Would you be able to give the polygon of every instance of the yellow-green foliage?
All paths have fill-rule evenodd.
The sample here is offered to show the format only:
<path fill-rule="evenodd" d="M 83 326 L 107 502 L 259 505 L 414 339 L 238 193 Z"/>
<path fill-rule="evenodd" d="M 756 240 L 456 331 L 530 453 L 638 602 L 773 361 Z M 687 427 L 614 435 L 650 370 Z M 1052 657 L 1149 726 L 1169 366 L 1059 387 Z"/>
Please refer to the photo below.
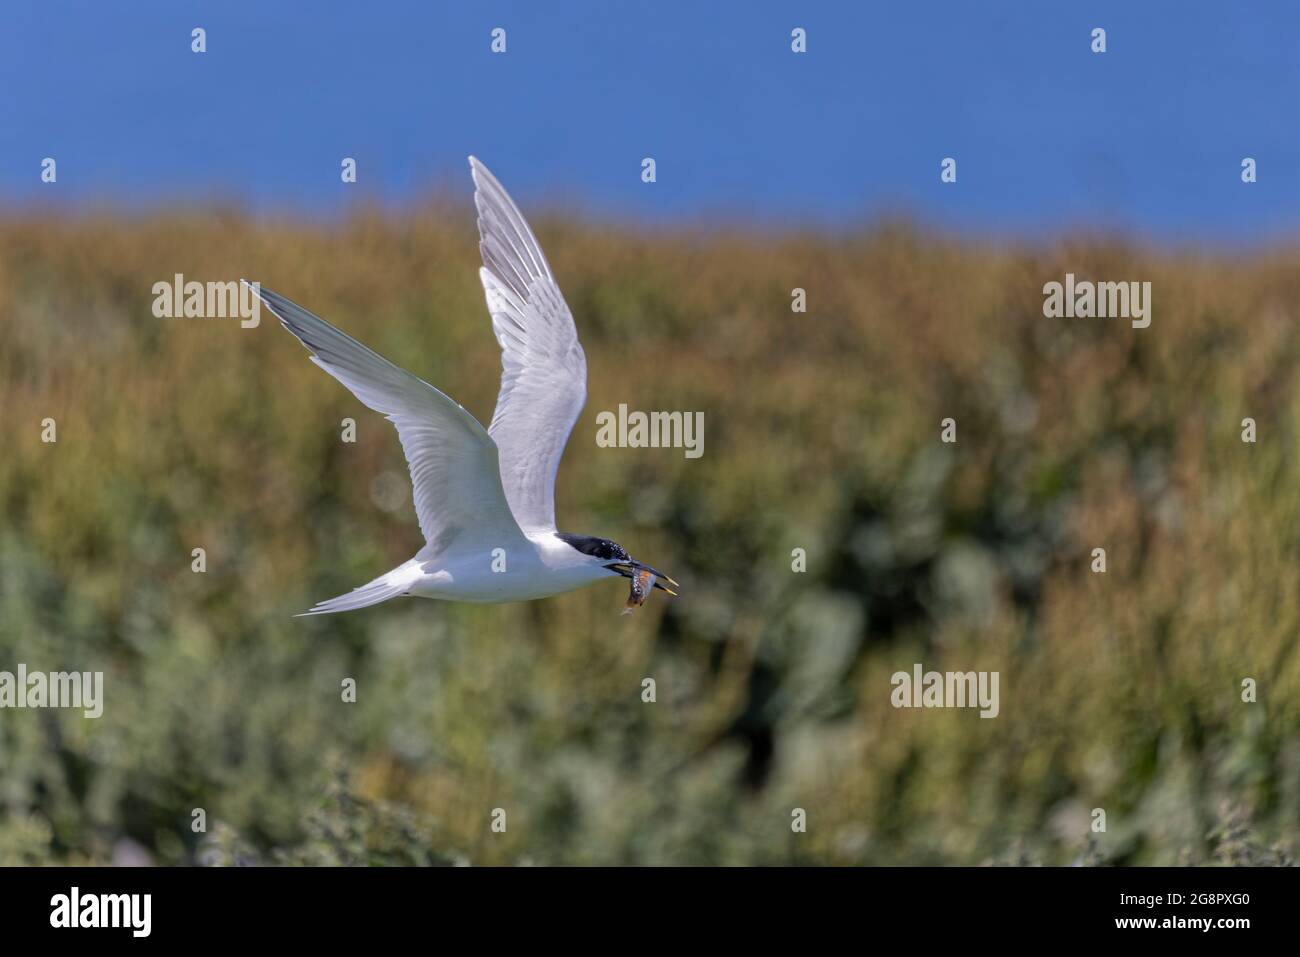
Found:
<path fill-rule="evenodd" d="M 336 224 L 268 223 L 217 210 L 136 218 L 11 216 L 0 223 L 0 668 L 105 670 L 107 704 L 98 721 L 67 711 L 0 711 L 0 862 L 103 861 L 142 849 L 156 862 L 447 863 L 881 863 L 1282 861 L 1295 850 L 1300 809 L 1300 580 L 1299 257 L 1212 258 L 1088 240 L 1036 249 L 955 243 L 894 226 L 842 237 L 631 232 L 540 218 L 539 233 L 578 322 L 590 369 L 589 399 L 561 469 L 557 504 L 563 530 L 608 536 L 680 580 L 683 593 L 621 618 L 622 581 L 527 605 L 473 606 L 405 599 L 341 617 L 290 617 L 407 559 L 421 543 L 410 503 L 386 511 L 383 489 L 407 474 L 394 431 L 315 367 L 269 315 L 252 331 L 232 319 L 157 319 L 150 312 L 155 281 L 252 279 L 296 300 L 449 393 L 486 423 L 499 385 L 499 358 L 483 303 L 473 222 L 461 211 L 435 205 L 401 218 L 366 212 Z M 1065 275 L 1153 282 L 1153 324 L 1043 318 L 1041 287 Z M 1001 672 L 1001 714 L 892 708 L 890 674 L 920 661 L 927 669 Z M 703 411 L 706 451 L 597 448 L 595 415 L 623 402 L 633 409 Z M 957 419 L 958 443 L 940 443 L 940 419 Z M 341 419 L 358 420 L 357 444 L 340 442 Z M 1258 420 L 1258 444 L 1240 441 L 1243 417 Z M 1092 548 L 1107 549 L 1107 573 L 1089 571 Z M 191 809 L 206 810 L 208 834 L 191 833 Z M 790 311 L 793 288 L 808 290 L 808 313 Z M 39 441 L 43 418 L 57 420 L 58 443 Z M 343 678 L 357 679 L 358 703 L 340 701 Z M 808 572 L 791 572 L 793 548 L 807 549 Z M 1091 809 L 1106 810 L 1107 832 L 1091 834 Z M 792 833 L 791 809 L 807 810 L 807 833 Z M 657 680 L 657 702 L 641 701 L 642 678 Z M 208 572 L 191 572 L 191 549 L 202 546 Z M 1258 681 L 1258 703 L 1241 702 L 1246 677 Z M 507 811 L 506 833 L 490 831 L 493 808 Z"/>

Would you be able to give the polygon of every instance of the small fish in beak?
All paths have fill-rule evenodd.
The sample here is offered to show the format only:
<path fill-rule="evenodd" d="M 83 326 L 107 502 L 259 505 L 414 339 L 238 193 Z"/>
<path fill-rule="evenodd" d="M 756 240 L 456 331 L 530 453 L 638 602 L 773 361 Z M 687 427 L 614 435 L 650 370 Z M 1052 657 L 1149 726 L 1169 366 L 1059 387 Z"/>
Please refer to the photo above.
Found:
<path fill-rule="evenodd" d="M 674 586 L 679 586 L 676 581 L 652 568 L 636 561 L 628 562 L 612 563 L 606 566 L 630 579 L 630 592 L 622 614 L 629 614 L 645 603 L 654 588 L 658 588 L 675 597 L 678 593 L 663 583 L 665 581 Z"/>
<path fill-rule="evenodd" d="M 647 568 L 635 569 L 629 577 L 630 581 L 630 593 L 626 603 L 623 615 L 629 614 L 637 608 L 644 604 L 657 579 L 656 575 Z"/>

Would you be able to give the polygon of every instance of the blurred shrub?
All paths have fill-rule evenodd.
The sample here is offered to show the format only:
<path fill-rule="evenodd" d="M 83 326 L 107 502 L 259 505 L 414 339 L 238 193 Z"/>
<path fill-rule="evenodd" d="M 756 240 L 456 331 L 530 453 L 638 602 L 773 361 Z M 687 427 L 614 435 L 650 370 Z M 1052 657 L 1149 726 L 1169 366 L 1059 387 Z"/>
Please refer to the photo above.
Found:
<path fill-rule="evenodd" d="M 154 319 L 151 286 L 159 280 L 253 278 L 297 300 L 446 391 L 487 422 L 498 387 L 499 359 L 482 300 L 473 223 L 460 212 L 435 206 L 400 220 L 365 212 L 334 227 L 258 221 L 214 210 L 149 218 L 11 216 L 0 222 L 0 503 L 0 668 L 105 670 L 107 707 L 97 722 L 66 711 L 0 711 L 0 862 L 403 864 L 494 863 L 1287 863 L 1294 854 L 1300 801 L 1298 394 L 1300 257 L 1214 258 L 1084 239 L 1037 251 L 955 244 L 896 225 L 840 238 L 632 233 L 543 219 L 538 230 L 577 317 L 590 368 L 589 400 L 561 468 L 558 509 L 565 530 L 609 536 L 682 581 L 683 595 L 620 618 L 624 587 L 614 582 L 536 604 L 483 607 L 405 600 L 342 617 L 289 617 L 400 562 L 420 545 L 393 430 L 315 368 L 269 316 L 253 331 L 232 320 Z M 1065 274 L 1153 281 L 1154 324 L 1043 318 L 1041 285 Z M 889 675 L 918 661 L 928 669 L 1001 672 L 1001 716 L 891 708 Z M 595 447 L 596 413 L 628 407 L 704 412 L 705 454 Z M 1089 573 L 1091 548 L 1107 548 L 1108 573 Z M 940 419 L 957 419 L 957 444 L 939 443 Z M 343 417 L 357 418 L 358 443 L 338 441 Z M 808 314 L 790 312 L 792 288 L 808 289 Z M 1240 442 L 1242 417 L 1259 422 L 1260 442 Z M 44 417 L 57 419 L 58 443 L 39 442 Z M 1244 677 L 1258 680 L 1259 703 L 1241 703 Z M 1107 810 L 1107 833 L 1090 833 L 1092 808 Z M 207 573 L 191 572 L 191 548 L 207 549 Z M 794 807 L 808 811 L 808 833 L 791 833 Z M 357 704 L 340 701 L 340 681 L 357 680 Z M 657 702 L 641 702 L 642 678 L 656 678 Z M 806 549 L 808 572 L 791 572 L 792 549 Z M 208 833 L 190 831 L 193 809 L 205 809 Z M 490 830 L 494 808 L 507 812 L 505 833 Z"/>

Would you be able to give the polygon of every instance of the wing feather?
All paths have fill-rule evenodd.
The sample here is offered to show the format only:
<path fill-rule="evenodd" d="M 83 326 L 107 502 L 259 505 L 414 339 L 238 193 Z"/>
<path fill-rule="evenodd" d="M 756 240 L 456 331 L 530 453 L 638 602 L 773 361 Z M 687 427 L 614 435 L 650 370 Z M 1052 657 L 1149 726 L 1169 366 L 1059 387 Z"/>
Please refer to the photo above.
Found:
<path fill-rule="evenodd" d="M 419 525 L 428 544 L 419 557 L 431 558 L 448 548 L 464 530 L 473 529 L 475 539 L 505 543 L 520 535 L 501 484 L 497 445 L 469 412 L 437 389 L 389 361 L 305 309 L 272 291 L 253 286 L 263 303 L 311 353 L 311 360 L 349 389 L 366 406 L 385 415 L 396 427 L 410 470 Z"/>
<path fill-rule="evenodd" d="M 586 363 L 571 313 L 537 241 L 519 209 L 485 165 L 470 156 L 484 267 L 479 271 L 496 337 L 502 348 L 502 382 L 489 433 L 499 449 L 501 483 L 515 519 L 524 530 L 555 531 L 554 481 L 564 448 L 586 399 Z"/>

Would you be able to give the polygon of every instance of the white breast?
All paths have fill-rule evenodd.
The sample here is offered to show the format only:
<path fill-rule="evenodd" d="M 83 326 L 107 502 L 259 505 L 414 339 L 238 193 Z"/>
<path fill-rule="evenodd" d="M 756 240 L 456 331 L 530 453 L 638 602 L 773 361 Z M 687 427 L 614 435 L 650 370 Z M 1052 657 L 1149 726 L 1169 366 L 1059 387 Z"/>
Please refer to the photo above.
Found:
<path fill-rule="evenodd" d="M 455 545 L 425 566 L 424 573 L 411 587 L 409 594 L 420 597 L 438 598 L 470 602 L 495 603 L 536 599 L 571 591 L 605 578 L 618 576 L 549 533 L 530 533 L 526 538 L 498 546 L 468 547 Z"/>

